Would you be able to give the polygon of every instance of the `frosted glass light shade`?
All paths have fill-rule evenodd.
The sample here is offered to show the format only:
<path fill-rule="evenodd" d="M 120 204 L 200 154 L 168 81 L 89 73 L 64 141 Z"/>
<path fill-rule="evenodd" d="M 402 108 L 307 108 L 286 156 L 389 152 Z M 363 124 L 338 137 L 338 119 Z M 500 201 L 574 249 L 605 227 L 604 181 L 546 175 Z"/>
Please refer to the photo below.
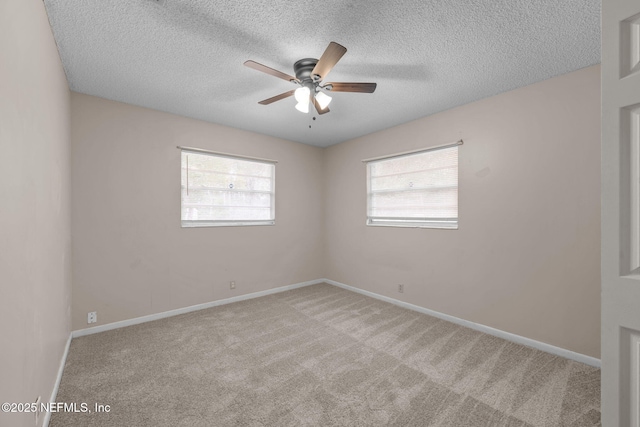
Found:
<path fill-rule="evenodd" d="M 301 87 L 297 89 L 296 89 L 294 94 L 295 98 L 298 102 L 299 103 L 309 102 L 310 89 L 307 87 Z"/>
<path fill-rule="evenodd" d="M 301 87 L 295 90 L 294 96 L 298 103 L 295 108 L 299 111 L 303 113 L 309 113 L 309 105 L 310 89 L 307 87 Z"/>
<path fill-rule="evenodd" d="M 299 102 L 296 106 L 295 108 L 299 111 L 303 113 L 308 113 L 309 111 L 309 104 L 308 100 L 305 102 Z"/>
<path fill-rule="evenodd" d="M 332 98 L 324 93 L 325 92 L 318 92 L 315 97 L 316 101 L 317 101 L 320 108 L 324 110 L 329 104 L 331 102 Z"/>

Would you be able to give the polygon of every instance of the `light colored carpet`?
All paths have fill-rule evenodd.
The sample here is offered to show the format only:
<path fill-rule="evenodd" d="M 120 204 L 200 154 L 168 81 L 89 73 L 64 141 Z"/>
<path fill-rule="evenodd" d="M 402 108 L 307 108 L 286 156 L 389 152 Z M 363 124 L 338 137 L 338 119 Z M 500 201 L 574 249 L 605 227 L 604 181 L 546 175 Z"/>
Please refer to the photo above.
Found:
<path fill-rule="evenodd" d="M 53 413 L 50 427 L 99 426 L 374 426 L 378 425 L 475 427 L 490 426 L 600 426 L 600 370 L 523 346 L 333 286 L 321 284 L 84 337 L 73 339 L 56 401 L 86 403 L 91 410 L 95 403 L 111 405 L 110 413 Z"/>

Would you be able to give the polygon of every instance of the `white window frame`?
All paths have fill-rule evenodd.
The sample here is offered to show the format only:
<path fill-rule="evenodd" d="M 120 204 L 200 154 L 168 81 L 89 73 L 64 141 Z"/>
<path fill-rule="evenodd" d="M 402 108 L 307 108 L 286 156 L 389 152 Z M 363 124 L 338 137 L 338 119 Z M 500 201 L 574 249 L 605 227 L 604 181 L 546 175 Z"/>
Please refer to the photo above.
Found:
<path fill-rule="evenodd" d="M 180 203 L 181 221 L 181 227 L 185 228 L 202 227 L 239 226 L 248 226 L 275 225 L 275 185 L 276 167 L 277 161 L 273 160 L 232 154 L 212 151 L 196 148 L 178 146 L 177 148 L 181 150 L 181 170 L 182 168 L 182 155 L 183 153 L 226 158 L 232 159 L 244 162 L 265 163 L 273 166 L 271 177 L 271 192 L 269 193 L 271 198 L 270 209 L 271 207 L 270 219 L 266 220 L 250 220 L 246 219 L 220 220 L 186 220 L 182 219 L 183 195 L 182 173 L 181 176 L 181 199 Z"/>
<path fill-rule="evenodd" d="M 363 160 L 366 166 L 367 202 L 367 214 L 366 225 L 371 226 L 418 228 L 453 229 L 458 229 L 458 222 L 459 214 L 454 218 L 431 218 L 427 217 L 423 218 L 395 217 L 373 217 L 371 214 L 371 200 L 372 196 L 371 183 L 371 165 L 377 162 L 381 162 L 397 158 L 424 154 L 428 152 L 436 151 L 453 148 L 463 144 L 462 140 L 455 143 L 406 152 Z M 459 189 L 459 179 L 456 187 Z M 459 163 L 457 173 L 459 174 Z"/>

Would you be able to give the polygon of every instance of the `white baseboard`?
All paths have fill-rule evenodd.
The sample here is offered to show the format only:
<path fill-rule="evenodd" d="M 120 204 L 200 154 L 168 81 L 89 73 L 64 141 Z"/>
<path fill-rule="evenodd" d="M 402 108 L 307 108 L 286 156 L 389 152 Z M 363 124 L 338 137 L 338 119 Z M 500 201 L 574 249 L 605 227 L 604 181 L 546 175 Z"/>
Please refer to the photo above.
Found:
<path fill-rule="evenodd" d="M 318 279 L 280 287 L 220 300 L 213 301 L 186 307 L 140 317 L 125 320 L 88 328 L 72 331 L 72 337 L 74 338 L 97 333 L 129 326 L 152 321 L 213 307 L 250 299 L 256 298 L 289 290 L 312 285 L 322 283 L 325 279 Z"/>
<path fill-rule="evenodd" d="M 438 318 L 510 341 L 579 362 L 599 368 L 601 367 L 601 360 L 596 358 L 585 355 L 538 341 L 507 332 L 480 324 L 462 319 L 412 304 L 381 295 L 328 279 L 323 279 L 318 282 L 324 282 L 351 291 L 365 295 L 412 310 Z"/>
<path fill-rule="evenodd" d="M 55 383 L 50 397 L 48 402 L 55 402 L 58 391 L 62 377 L 72 338 L 72 334 L 69 334 L 63 354 L 60 363 Z M 44 427 L 48 427 L 51 416 L 51 412 L 45 412 L 44 415 L 42 425 Z"/>

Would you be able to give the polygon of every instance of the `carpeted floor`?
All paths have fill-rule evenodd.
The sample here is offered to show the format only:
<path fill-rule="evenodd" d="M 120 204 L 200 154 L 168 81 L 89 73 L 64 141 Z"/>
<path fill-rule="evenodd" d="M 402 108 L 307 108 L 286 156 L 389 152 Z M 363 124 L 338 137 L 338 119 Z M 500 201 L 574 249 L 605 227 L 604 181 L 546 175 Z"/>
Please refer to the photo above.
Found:
<path fill-rule="evenodd" d="M 510 426 L 600 426 L 600 370 L 326 284 L 321 284 L 80 338 L 73 339 L 56 401 L 86 403 L 92 411 L 95 403 L 110 406 L 110 413 L 52 413 L 50 427 L 99 426 L 190 426 L 450 426 L 454 427 Z"/>

